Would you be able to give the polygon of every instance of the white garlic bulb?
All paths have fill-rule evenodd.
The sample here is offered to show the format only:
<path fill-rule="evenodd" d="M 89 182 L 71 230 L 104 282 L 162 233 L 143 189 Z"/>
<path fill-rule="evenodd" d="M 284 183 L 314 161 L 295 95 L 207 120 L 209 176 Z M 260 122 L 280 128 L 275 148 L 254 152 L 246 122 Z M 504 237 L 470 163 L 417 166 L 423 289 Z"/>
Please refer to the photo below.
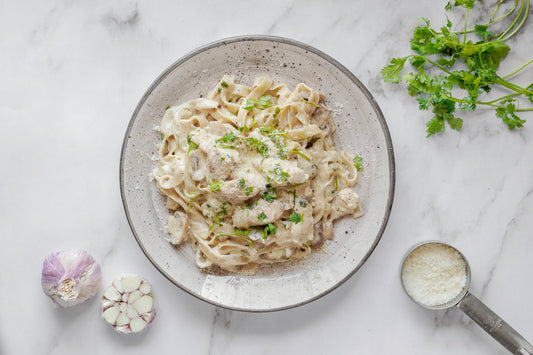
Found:
<path fill-rule="evenodd" d="M 100 287 L 101 279 L 101 273 L 100 268 L 91 255 L 84 251 L 74 249 L 55 252 L 47 256 L 43 263 L 42 277 L 41 281 L 44 292 L 56 303 L 63 307 L 70 307 L 83 302 L 94 296 Z"/>

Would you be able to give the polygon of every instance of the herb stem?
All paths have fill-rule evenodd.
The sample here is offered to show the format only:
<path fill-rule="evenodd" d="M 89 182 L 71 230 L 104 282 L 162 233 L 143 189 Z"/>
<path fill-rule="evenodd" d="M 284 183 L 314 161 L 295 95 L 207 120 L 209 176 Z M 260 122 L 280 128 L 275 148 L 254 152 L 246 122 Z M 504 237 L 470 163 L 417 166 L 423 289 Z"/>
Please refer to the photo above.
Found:
<path fill-rule="evenodd" d="M 514 75 L 523 69 L 530 64 L 533 63 L 533 59 L 530 59 L 529 61 L 516 70 L 511 73 L 507 75 L 502 77 L 502 79 L 506 79 Z"/>

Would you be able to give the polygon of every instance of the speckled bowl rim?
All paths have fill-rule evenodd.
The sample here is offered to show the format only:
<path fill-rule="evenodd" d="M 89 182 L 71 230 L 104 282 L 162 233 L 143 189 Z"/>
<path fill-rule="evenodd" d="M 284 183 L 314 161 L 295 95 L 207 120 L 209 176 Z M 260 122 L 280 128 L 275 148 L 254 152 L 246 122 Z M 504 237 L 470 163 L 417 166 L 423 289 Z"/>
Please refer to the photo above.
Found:
<path fill-rule="evenodd" d="M 384 232 L 389 219 L 393 203 L 395 187 L 395 162 L 392 142 L 389 130 L 383 114 L 378 104 L 370 92 L 354 74 L 338 61 L 321 51 L 305 43 L 283 37 L 267 35 L 247 35 L 230 37 L 209 43 L 190 52 L 172 64 L 158 76 L 142 96 L 133 113 L 125 133 L 120 157 L 119 176 L 121 197 L 128 223 L 138 244 L 145 255 L 156 268 L 170 281 L 184 291 L 199 299 L 215 306 L 232 310 L 258 313 L 279 311 L 298 307 L 316 300 L 330 293 L 348 280 L 363 266 L 377 246 Z M 245 309 L 228 306 L 203 297 L 177 282 L 161 268 L 144 247 L 133 224 L 126 201 L 124 183 L 124 158 L 131 130 L 139 112 L 147 99 L 163 79 L 179 66 L 202 52 L 221 46 L 244 41 L 270 41 L 295 46 L 308 51 L 327 61 L 350 79 L 365 95 L 377 115 L 387 145 L 390 183 L 388 198 L 382 223 L 372 245 L 356 267 L 342 279 L 328 289 L 312 297 L 301 302 L 282 307 L 267 309 Z"/>

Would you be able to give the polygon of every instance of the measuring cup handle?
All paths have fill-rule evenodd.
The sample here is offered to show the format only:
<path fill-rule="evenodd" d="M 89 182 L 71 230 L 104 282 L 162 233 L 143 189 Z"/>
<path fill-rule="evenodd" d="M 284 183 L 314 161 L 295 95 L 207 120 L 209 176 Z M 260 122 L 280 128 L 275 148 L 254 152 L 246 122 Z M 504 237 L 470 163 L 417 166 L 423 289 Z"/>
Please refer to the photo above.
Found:
<path fill-rule="evenodd" d="M 514 354 L 528 355 L 529 354 L 533 355 L 533 346 L 515 330 L 471 293 L 467 292 L 463 299 L 456 305 L 460 309 L 480 326 L 509 351 Z"/>

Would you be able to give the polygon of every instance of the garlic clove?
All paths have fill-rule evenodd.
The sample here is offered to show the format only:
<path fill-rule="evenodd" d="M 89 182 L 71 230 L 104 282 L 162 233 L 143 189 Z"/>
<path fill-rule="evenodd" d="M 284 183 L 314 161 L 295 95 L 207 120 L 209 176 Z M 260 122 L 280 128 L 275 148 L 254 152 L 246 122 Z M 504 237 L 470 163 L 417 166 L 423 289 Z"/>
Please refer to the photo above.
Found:
<path fill-rule="evenodd" d="M 111 301 L 117 301 L 121 299 L 122 295 L 117 290 L 117 289 L 112 286 L 108 286 L 110 287 L 107 287 L 104 293 L 104 297 Z"/>
<path fill-rule="evenodd" d="M 138 318 L 134 318 L 130 323 L 130 328 L 132 332 L 137 332 L 141 331 L 146 328 L 147 324 L 147 322 L 140 317 L 136 317 Z"/>
<path fill-rule="evenodd" d="M 82 250 L 70 249 L 49 254 L 44 261 L 43 265 L 41 282 L 43 290 L 53 301 L 63 307 L 70 307 L 83 302 L 93 297 L 97 292 L 100 286 L 101 280 L 101 275 L 100 268 L 91 255 Z"/>
<path fill-rule="evenodd" d="M 103 312 L 103 316 L 104 318 L 108 323 L 115 324 L 115 322 L 117 318 L 120 313 L 120 309 L 119 311 L 118 307 L 110 307 Z"/>
<path fill-rule="evenodd" d="M 153 302 L 153 298 L 147 295 L 145 295 L 133 303 L 133 307 L 140 313 L 148 313 L 152 310 Z"/>
<path fill-rule="evenodd" d="M 111 285 L 106 290 L 102 299 L 102 315 L 105 321 L 113 326 L 116 331 L 122 333 L 135 333 L 144 330 L 153 320 L 155 316 L 154 300 L 151 286 L 148 282 L 135 275 L 131 275 L 114 280 Z"/>
<path fill-rule="evenodd" d="M 128 299 L 128 303 L 131 303 L 129 304 L 136 302 L 143 294 L 139 291 L 141 290 L 135 290 L 129 295 Z"/>
<path fill-rule="evenodd" d="M 141 283 L 141 279 L 139 277 L 135 276 L 125 276 L 127 277 L 123 277 L 121 281 L 123 289 L 123 292 L 128 293 L 138 289 Z"/>

